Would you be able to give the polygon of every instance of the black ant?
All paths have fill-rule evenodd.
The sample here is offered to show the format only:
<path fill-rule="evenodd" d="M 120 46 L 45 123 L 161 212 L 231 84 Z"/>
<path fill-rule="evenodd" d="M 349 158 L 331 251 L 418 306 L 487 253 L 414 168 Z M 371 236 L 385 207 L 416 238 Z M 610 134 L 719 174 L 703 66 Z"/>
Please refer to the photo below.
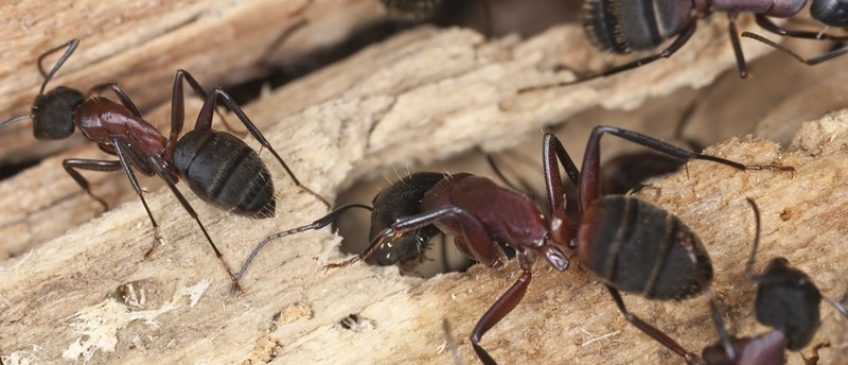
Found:
<path fill-rule="evenodd" d="M 729 336 L 718 311 L 713 309 L 713 320 L 722 339 L 718 343 L 704 349 L 702 355 L 708 365 L 776 365 L 785 363 L 784 350 L 799 351 L 809 344 L 821 323 L 819 309 L 822 299 L 834 307 L 841 315 L 848 317 L 848 310 L 835 299 L 823 297 L 808 275 L 797 269 L 790 266 L 786 258 L 780 257 L 771 260 L 762 274 L 754 273 L 753 266 L 759 244 L 761 223 L 760 212 L 755 202 L 748 197 L 747 201 L 754 212 L 756 229 L 753 247 L 745 268 L 746 278 L 758 286 L 754 309 L 757 320 L 765 326 L 772 327 L 769 331 L 750 337 L 737 338 Z M 807 364 L 815 364 L 818 358 L 818 350 L 828 344 L 820 344 L 814 347 L 814 357 L 806 359 Z M 733 349 L 729 354 L 726 348 Z"/>
<path fill-rule="evenodd" d="M 470 338 L 474 350 L 484 364 L 496 364 L 495 360 L 479 345 L 482 336 L 516 307 L 523 297 L 531 280 L 531 266 L 541 256 L 556 270 L 563 271 L 570 267 L 565 248 L 576 249 L 581 265 L 594 272 L 605 284 L 625 318 L 644 332 L 693 363 L 699 357 L 689 353 L 663 333 L 627 312 L 618 290 L 640 294 L 653 299 L 685 299 L 700 293 L 712 279 L 712 267 L 704 247 L 684 223 L 663 209 L 631 196 L 620 195 L 600 197 L 600 138 L 607 133 L 656 150 L 682 160 L 698 159 L 716 162 L 741 170 L 770 170 L 793 171 L 790 167 L 747 165 L 714 156 L 691 152 L 638 133 L 610 126 L 599 126 L 594 129 L 588 141 L 581 174 L 558 139 L 552 134 L 544 135 L 543 160 L 549 216 L 543 215 L 537 205 L 525 195 L 497 185 L 491 179 L 466 173 L 452 174 L 418 173 L 384 190 L 395 205 L 386 205 L 384 214 L 394 221 L 373 237 L 368 248 L 357 256 L 342 262 L 327 264 L 328 268 L 346 266 L 373 256 L 384 246 L 395 247 L 397 242 L 416 238 L 431 227 L 454 237 L 458 249 L 487 267 L 499 267 L 507 260 L 498 242 L 505 243 L 515 249 L 522 272 L 518 279 L 486 312 L 477 323 Z M 324 226 L 346 206 L 310 224 L 270 236 L 258 246 L 254 253 L 272 239 Z M 558 163 L 562 165 L 573 186 L 562 184 Z"/>
<path fill-rule="evenodd" d="M 752 13 L 760 17 L 770 16 L 784 18 L 793 16 L 803 8 L 807 0 L 586 0 L 584 4 L 583 27 L 590 42 L 600 50 L 622 54 L 637 51 L 653 49 L 668 39 L 674 38 L 671 44 L 659 52 L 604 71 L 600 73 L 583 76 L 576 80 L 547 85 L 528 87 L 518 91 L 525 92 L 569 85 L 615 74 L 642 66 L 664 58 L 669 58 L 689 41 L 697 28 L 698 20 L 707 17 L 716 12 L 726 12 L 729 21 L 728 30 L 736 59 L 738 71 L 741 78 L 746 78 L 748 74 L 746 63 L 740 42 L 736 24 L 737 15 L 741 13 Z"/>
<path fill-rule="evenodd" d="M 163 179 L 180 203 L 197 223 L 217 257 L 228 273 L 236 289 L 241 290 L 235 277 L 192 207 L 175 186 L 180 177 L 186 180 L 195 194 L 207 202 L 241 215 L 262 218 L 273 216 L 276 205 L 273 184 L 269 171 L 256 152 L 240 139 L 230 134 L 211 129 L 213 114 L 219 101 L 234 113 L 263 147 L 268 149 L 279 162 L 298 187 L 330 206 L 324 198 L 301 184 L 283 160 L 229 94 L 217 87 L 209 96 L 187 71 L 177 70 L 173 86 L 170 135 L 167 139 L 157 128 L 142 119 L 141 113 L 121 87 L 113 83 L 94 86 L 86 96 L 76 89 L 60 86 L 45 93 L 46 85 L 77 48 L 80 40 L 74 39 L 39 56 L 38 66 L 44 80 L 29 114 L 12 118 L 0 124 L 0 128 L 27 118 L 32 119 L 34 135 L 39 139 L 62 139 L 70 136 L 76 127 L 103 151 L 119 158 L 115 160 L 67 159 L 62 164 L 69 175 L 94 199 L 108 210 L 106 202 L 92 192 L 89 183 L 77 170 L 88 170 L 105 172 L 123 170 L 140 199 L 154 228 L 155 244 L 145 256 L 149 256 L 159 241 L 158 226 L 145 200 L 134 170 L 148 176 L 156 175 Z M 179 139 L 184 120 L 183 80 L 187 82 L 198 96 L 205 100 L 194 129 Z M 45 57 L 64 48 L 67 49 L 49 72 L 45 72 L 41 62 Z M 98 95 L 107 90 L 114 92 L 120 100 L 119 104 Z"/>
<path fill-rule="evenodd" d="M 813 0 L 810 7 L 811 17 L 827 26 L 842 27 L 848 27 L 848 0 Z M 791 30 L 780 27 L 775 24 L 764 15 L 756 15 L 756 22 L 764 29 L 775 34 L 788 37 L 807 39 L 843 41 L 848 40 L 848 36 L 837 36 L 822 32 L 816 32 Z M 815 65 L 848 53 L 848 47 L 841 47 L 830 51 L 822 55 L 807 59 L 784 47 L 755 33 L 749 32 L 743 32 L 741 36 L 759 41 L 788 54 L 803 63 L 810 65 Z"/>

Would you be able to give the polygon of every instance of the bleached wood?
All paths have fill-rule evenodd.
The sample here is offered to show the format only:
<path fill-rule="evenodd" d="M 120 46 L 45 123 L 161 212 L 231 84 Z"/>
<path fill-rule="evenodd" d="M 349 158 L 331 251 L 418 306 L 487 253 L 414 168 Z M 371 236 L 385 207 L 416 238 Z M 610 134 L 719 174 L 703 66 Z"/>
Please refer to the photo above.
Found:
<path fill-rule="evenodd" d="M 98 83 L 115 82 L 122 84 L 140 107 L 149 108 L 167 101 L 173 74 L 179 68 L 190 70 L 206 85 L 233 84 L 258 76 L 270 65 L 296 61 L 307 54 L 330 47 L 347 38 L 353 31 L 383 18 L 386 13 L 377 0 L 297 0 L 203 1 L 191 0 L 169 1 L 72 1 L 27 0 L 3 2 L 0 6 L 0 83 L 0 120 L 27 112 L 42 81 L 36 66 L 37 56 L 76 37 L 82 44 L 49 86 L 66 85 L 85 90 Z M 36 143 L 28 123 L 0 133 L 0 161 L 23 161 L 40 156 L 49 151 L 68 147 L 66 143 L 50 144 Z M 298 29 L 275 50 L 268 50 L 276 38 L 304 20 L 308 23 Z M 58 55 L 47 60 L 45 67 L 49 68 Z"/>
<path fill-rule="evenodd" d="M 310 126 L 316 116 L 307 114 L 291 119 L 319 133 L 353 134 L 353 143 L 366 143 L 368 149 L 382 152 L 364 154 L 361 160 L 353 159 L 354 171 L 342 185 L 378 168 L 386 168 L 382 154 L 395 155 L 394 165 L 416 160 L 424 162 L 447 157 L 484 141 L 494 150 L 516 144 L 515 133 L 533 131 L 544 125 L 564 122 L 571 116 L 601 104 L 609 108 L 633 108 L 648 98 L 666 94 L 687 86 L 702 87 L 723 71 L 734 65 L 723 22 L 705 24 L 686 48 L 672 58 L 618 77 L 561 89 L 518 95 L 515 91 L 521 87 L 570 79 L 570 72 L 555 74 L 550 70 L 559 63 L 595 68 L 621 60 L 597 53 L 584 39 L 583 31 L 574 26 L 560 27 L 525 41 L 512 37 L 487 42 L 474 32 L 458 30 L 437 31 L 428 29 L 411 32 L 374 46 L 279 90 L 251 110 L 250 117 L 263 129 L 286 117 L 312 108 L 326 114 L 320 117 L 349 118 L 341 126 L 353 130 L 334 131 L 331 126 Z M 62 158 L 102 156 L 94 146 L 44 160 L 39 166 L 0 183 L 0 256 L 24 252 L 101 213 L 101 208 L 81 191 L 60 167 Z M 122 174 L 88 173 L 98 192 L 113 206 L 127 200 L 137 200 Z M 170 105 L 164 105 L 146 119 L 167 129 Z M 754 45 L 745 49 L 751 60 L 765 50 Z M 354 108 L 374 108 L 373 114 L 350 114 Z M 436 127 L 436 136 L 427 142 L 418 140 Z M 31 190 L 30 186 L 50 186 L 32 194 L 16 193 Z M 152 191 L 159 186 L 155 180 L 147 183 Z M 187 123 L 193 123 L 193 112 L 189 109 Z M 275 145 L 285 151 L 286 141 Z M 234 117 L 229 117 L 230 124 L 238 123 Z M 317 109 L 319 105 L 336 105 Z"/>
<path fill-rule="evenodd" d="M 320 264 L 341 257 L 334 247 L 338 240 L 325 230 L 277 243 L 261 255 L 243 283 L 248 293 L 238 297 L 229 294 L 228 281 L 196 227 L 167 190 L 147 194 L 167 243 L 147 262 L 141 257 L 152 242 L 151 227 L 137 201 L 126 204 L 70 231 L 3 265 L 0 269 L 0 350 L 6 363 L 28 355 L 43 363 L 83 362 L 80 350 L 91 350 L 89 363 L 250 363 L 274 357 L 273 363 L 449 363 L 440 324 L 443 317 L 451 321 L 467 363 L 473 359 L 465 339 L 477 318 L 514 279 L 514 264 L 497 271 L 473 269 L 467 274 L 446 275 L 430 281 L 399 277 L 395 268 L 376 268 L 363 265 L 326 272 Z M 569 88 L 518 96 L 515 89 L 555 78 L 548 69 L 560 55 L 570 55 L 581 31 L 573 27 L 556 28 L 524 43 L 511 38 L 486 44 L 477 34 L 460 30 L 435 31 L 428 28 L 402 35 L 250 105 L 246 112 L 258 122 L 306 184 L 329 197 L 357 178 L 388 166 L 443 158 L 482 142 L 506 148 L 522 132 L 532 131 L 600 103 L 610 107 L 631 107 L 652 96 L 668 93 L 686 85 L 702 86 L 733 63 L 722 24 L 702 28 L 689 47 L 673 58 L 624 76 Z M 780 162 L 800 169 L 794 176 L 766 172 L 744 173 L 706 163 L 691 163 L 688 172 L 654 184 L 647 194 L 692 224 L 709 246 L 719 273 L 715 291 L 739 316 L 752 291 L 736 296 L 742 284 L 739 264 L 748 242 L 749 217 L 741 194 L 757 197 L 767 215 L 763 257 L 773 255 L 779 232 L 773 216 L 778 209 L 792 208 L 793 233 L 778 242 L 794 248 L 800 242 L 814 246 L 813 256 L 794 249 L 785 254 L 812 273 L 826 293 L 841 294 L 837 262 L 844 262 L 845 247 L 837 241 L 839 219 L 819 220 L 820 215 L 844 209 L 838 176 L 843 162 L 839 123 L 830 123 L 831 132 L 802 134 L 806 149 L 782 155 L 766 142 L 730 142 L 712 152 L 749 162 Z M 561 275 L 539 265 L 529 295 L 518 309 L 485 338 L 484 343 L 502 363 L 645 363 L 679 363 L 624 323 L 603 291 L 580 268 Z M 190 198 L 230 263 L 238 264 L 255 242 L 270 232 L 308 222 L 323 213 L 323 207 L 309 195 L 298 192 L 275 164 L 270 164 L 278 193 L 277 218 L 258 221 L 226 214 Z M 702 346 L 712 334 L 703 302 L 651 307 L 628 297 L 633 309 L 671 332 L 692 348 Z M 353 312 L 366 320 L 359 333 L 342 329 L 336 323 Z M 281 113 L 299 97 L 308 97 L 306 90 L 317 100 L 296 113 Z M 832 190 L 814 189 L 831 176 Z M 806 152 L 813 147 L 822 152 L 813 157 Z"/>

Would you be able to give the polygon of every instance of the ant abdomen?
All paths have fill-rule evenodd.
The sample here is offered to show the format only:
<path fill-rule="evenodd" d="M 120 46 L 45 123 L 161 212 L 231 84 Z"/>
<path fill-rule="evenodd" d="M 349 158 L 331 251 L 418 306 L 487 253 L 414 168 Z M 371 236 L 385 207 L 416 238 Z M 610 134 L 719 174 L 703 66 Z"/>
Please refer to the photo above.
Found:
<path fill-rule="evenodd" d="M 709 257 L 703 245 L 690 228 L 677 217 L 665 210 L 647 202 L 631 197 L 619 195 L 601 197 L 585 211 L 580 227 L 578 253 L 581 263 L 610 285 L 622 291 L 641 295 L 650 299 L 672 299 L 679 300 L 693 297 L 706 288 L 712 278 L 713 270 Z M 690 253 L 695 256 L 693 261 Z"/>
<path fill-rule="evenodd" d="M 633 50 L 644 50 L 654 48 L 667 39 L 682 32 L 691 22 L 692 3 L 688 1 L 672 0 L 589 0 L 584 4 L 583 26 L 588 38 L 598 49 L 618 53 L 627 53 Z"/>
<path fill-rule="evenodd" d="M 231 211 L 237 214 L 261 218 L 275 216 L 275 202 L 273 182 L 266 166 L 257 153 L 239 138 L 227 133 L 210 130 L 192 130 L 178 141 L 174 153 L 174 163 L 177 170 L 195 193 L 205 201 Z"/>
<path fill-rule="evenodd" d="M 73 113 L 74 109 L 85 101 L 85 96 L 77 90 L 66 87 L 59 86 L 42 95 L 38 96 L 33 105 L 32 110 L 33 130 L 34 136 L 38 139 L 54 140 L 67 138 L 74 132 Z"/>

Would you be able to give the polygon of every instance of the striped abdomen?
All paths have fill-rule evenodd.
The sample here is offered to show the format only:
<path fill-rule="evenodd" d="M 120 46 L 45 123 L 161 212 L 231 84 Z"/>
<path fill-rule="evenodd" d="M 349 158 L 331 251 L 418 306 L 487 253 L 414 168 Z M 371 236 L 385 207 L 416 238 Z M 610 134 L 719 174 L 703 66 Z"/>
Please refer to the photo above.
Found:
<path fill-rule="evenodd" d="M 626 53 L 632 50 L 642 50 L 654 48 L 665 40 L 682 32 L 692 22 L 697 20 L 692 17 L 692 1 L 672 0 L 586 0 L 583 17 L 583 27 L 591 43 L 601 50 L 619 53 Z"/>
<path fill-rule="evenodd" d="M 680 219 L 661 208 L 636 198 L 618 195 L 604 197 L 594 202 L 584 214 L 578 237 L 578 253 L 581 264 L 592 271 L 608 284 L 620 290 L 655 299 L 685 299 L 699 294 L 711 281 L 713 272 L 708 254 L 700 241 Z M 694 262 L 686 245 L 690 246 L 695 258 Z"/>
<path fill-rule="evenodd" d="M 211 130 L 195 130 L 188 133 L 178 141 L 174 154 L 174 164 L 182 177 L 196 194 L 206 201 L 239 214 L 260 217 L 269 217 L 274 215 L 275 203 L 273 183 L 268 170 L 256 152 L 249 147 L 240 139 L 230 134 Z"/>

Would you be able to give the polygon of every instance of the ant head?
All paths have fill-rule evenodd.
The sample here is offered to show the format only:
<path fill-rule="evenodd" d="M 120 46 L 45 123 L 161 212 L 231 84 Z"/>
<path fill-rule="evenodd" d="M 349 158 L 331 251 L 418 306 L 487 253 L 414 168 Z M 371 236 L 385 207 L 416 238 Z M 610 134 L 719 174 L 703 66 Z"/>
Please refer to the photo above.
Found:
<path fill-rule="evenodd" d="M 848 1 L 842 0 L 814 0 L 811 5 L 810 11 L 813 18 L 827 25 L 834 26 L 845 26 L 848 22 Z"/>
<path fill-rule="evenodd" d="M 74 131 L 73 116 L 73 110 L 84 101 L 85 97 L 80 91 L 61 86 L 37 97 L 33 105 L 31 112 L 34 128 L 34 134 L 37 139 L 61 139 L 69 137 Z"/>

